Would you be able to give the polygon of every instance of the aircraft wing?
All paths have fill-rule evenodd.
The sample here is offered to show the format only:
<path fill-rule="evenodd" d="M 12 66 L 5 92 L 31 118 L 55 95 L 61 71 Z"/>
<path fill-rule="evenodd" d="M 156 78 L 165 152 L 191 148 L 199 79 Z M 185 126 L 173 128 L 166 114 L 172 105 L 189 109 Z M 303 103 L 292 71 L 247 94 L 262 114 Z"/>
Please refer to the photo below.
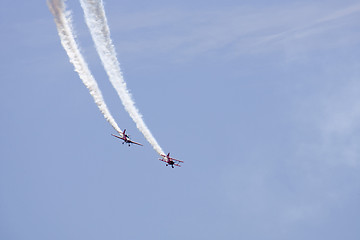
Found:
<path fill-rule="evenodd" d="M 138 145 L 143 146 L 142 144 L 135 142 L 131 140 L 128 140 L 129 143 L 130 141 L 130 143 Z"/>
<path fill-rule="evenodd" d="M 183 161 L 176 159 L 170 157 L 170 161 L 171 160 L 179 162 L 184 163 Z"/>
<path fill-rule="evenodd" d="M 169 157 L 166 155 L 161 154 L 162 157 L 167 158 L 170 160 L 173 160 L 178 162 L 185 163 L 183 161 L 170 157 Z"/>
<path fill-rule="evenodd" d="M 167 163 L 168 163 L 166 160 L 162 159 L 159 158 L 159 160 L 164 162 Z M 176 166 L 181 167 L 181 165 L 175 163 L 172 165 Z"/>
<path fill-rule="evenodd" d="M 113 134 L 110 134 L 113 136 L 122 140 L 123 140 L 125 139 L 121 137 Z"/>

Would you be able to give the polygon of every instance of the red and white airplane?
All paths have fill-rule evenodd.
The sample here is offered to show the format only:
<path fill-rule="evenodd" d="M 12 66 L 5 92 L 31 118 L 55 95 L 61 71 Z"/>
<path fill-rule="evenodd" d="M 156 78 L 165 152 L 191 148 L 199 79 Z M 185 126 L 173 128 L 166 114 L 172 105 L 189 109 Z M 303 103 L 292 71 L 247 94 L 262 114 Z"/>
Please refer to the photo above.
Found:
<path fill-rule="evenodd" d="M 122 145 L 123 144 L 127 143 L 129 147 L 132 144 L 136 144 L 142 146 L 143 146 L 142 144 L 132 141 L 126 133 L 125 135 L 126 130 L 125 128 L 123 132 L 119 132 L 120 136 L 119 136 L 112 134 L 111 135 L 122 140 L 123 140 L 123 141 Z"/>
<path fill-rule="evenodd" d="M 170 164 L 173 169 L 175 165 L 176 166 L 180 167 L 182 166 L 178 164 L 180 163 L 184 163 L 183 161 L 176 159 L 170 157 L 170 153 L 169 153 L 166 155 L 161 154 L 162 158 L 158 159 L 161 161 L 165 162 L 167 167 Z"/>

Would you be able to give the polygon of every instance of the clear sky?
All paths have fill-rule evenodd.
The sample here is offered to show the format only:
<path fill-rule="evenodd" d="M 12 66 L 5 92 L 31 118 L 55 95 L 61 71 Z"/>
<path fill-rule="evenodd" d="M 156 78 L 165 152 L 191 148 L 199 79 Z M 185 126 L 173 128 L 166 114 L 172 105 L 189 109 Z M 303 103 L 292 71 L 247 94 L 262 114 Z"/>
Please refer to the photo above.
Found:
<path fill-rule="evenodd" d="M 56 27 L 45 1 L 3 0 L 0 12 L 0 80 L 0 239 L 20 240 L 173 239 L 334 239 L 356 240 L 360 238 L 360 30 L 360 4 L 354 0 L 270 1 L 197 1 L 191 0 L 173 1 L 105 0 L 105 7 L 113 39 L 128 86 L 145 121 L 163 149 L 185 162 L 182 168 L 172 169 L 160 162 L 156 153 L 141 135 L 124 109 L 101 64 L 83 17 L 79 1 L 69 1 L 68 6 L 73 12 L 75 30 L 84 55 L 120 128 L 125 128 L 134 140 L 143 143 L 144 147 L 127 147 L 111 136 L 114 131 L 101 114 L 70 63 L 57 34 Z"/>

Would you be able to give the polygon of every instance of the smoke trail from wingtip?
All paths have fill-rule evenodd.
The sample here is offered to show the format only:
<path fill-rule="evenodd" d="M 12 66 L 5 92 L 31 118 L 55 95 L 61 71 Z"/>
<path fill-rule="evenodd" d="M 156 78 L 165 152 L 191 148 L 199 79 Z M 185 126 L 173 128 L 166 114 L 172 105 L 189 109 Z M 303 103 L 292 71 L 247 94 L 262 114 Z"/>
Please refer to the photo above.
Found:
<path fill-rule="evenodd" d="M 106 119 L 116 131 L 121 132 L 121 131 L 107 107 L 96 81 L 92 75 L 80 51 L 75 39 L 75 35 L 72 26 L 72 21 L 70 12 L 65 10 L 67 9 L 63 0 L 51 0 L 47 2 L 47 3 L 50 10 L 54 17 L 61 43 L 67 54 L 69 58 L 80 78 L 84 84 L 88 89 L 94 100 L 99 109 Z"/>
<path fill-rule="evenodd" d="M 157 152 L 160 155 L 164 153 L 160 146 L 155 139 L 146 125 L 139 111 L 135 106 L 135 104 L 127 88 L 121 72 L 119 63 L 117 59 L 116 52 L 110 36 L 110 30 L 108 26 L 104 8 L 102 0 L 79 0 L 84 11 L 85 16 L 85 20 L 89 29 L 99 55 L 105 69 L 113 86 L 117 92 L 126 110 L 134 121 L 137 127 L 142 133 L 147 140 Z"/>

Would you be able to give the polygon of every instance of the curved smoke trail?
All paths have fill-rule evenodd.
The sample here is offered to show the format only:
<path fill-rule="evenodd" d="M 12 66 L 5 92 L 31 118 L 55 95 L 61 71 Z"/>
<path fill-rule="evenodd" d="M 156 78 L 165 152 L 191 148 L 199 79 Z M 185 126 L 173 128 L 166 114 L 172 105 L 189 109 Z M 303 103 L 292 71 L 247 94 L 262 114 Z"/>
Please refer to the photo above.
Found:
<path fill-rule="evenodd" d="M 71 16 L 69 11 L 66 11 L 66 7 L 63 0 L 51 0 L 47 2 L 50 10 L 54 17 L 61 43 L 67 54 L 76 71 L 84 84 L 88 89 L 100 111 L 115 130 L 121 133 L 122 132 L 115 121 L 107 107 L 100 90 L 85 61 L 80 51 L 75 39 L 75 35 L 72 26 Z"/>
<path fill-rule="evenodd" d="M 86 23 L 90 31 L 98 53 L 111 82 L 118 94 L 126 110 L 134 121 L 137 127 L 142 133 L 147 140 L 157 152 L 159 155 L 165 154 L 155 139 L 146 125 L 139 111 L 135 106 L 135 104 L 127 88 L 121 72 L 119 63 L 116 56 L 116 52 L 110 36 L 110 30 L 108 26 L 102 0 L 79 0 L 84 11 Z"/>

